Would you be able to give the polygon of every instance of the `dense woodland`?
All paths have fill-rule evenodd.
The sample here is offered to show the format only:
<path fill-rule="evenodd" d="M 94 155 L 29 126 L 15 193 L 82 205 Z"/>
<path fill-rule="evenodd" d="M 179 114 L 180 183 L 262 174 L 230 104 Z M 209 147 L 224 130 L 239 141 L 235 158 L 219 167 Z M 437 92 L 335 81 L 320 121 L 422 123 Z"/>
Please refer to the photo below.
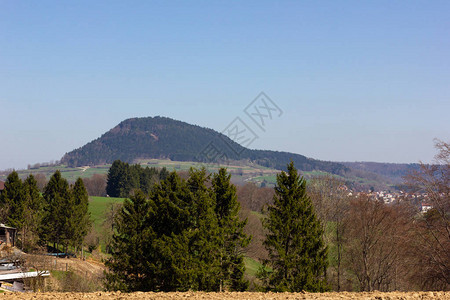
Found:
<path fill-rule="evenodd" d="M 14 170 L 7 178 L 4 189 L 0 195 L 0 222 L 8 225 L 17 228 L 19 236 L 18 245 L 21 249 L 30 252 L 36 251 L 43 247 L 53 246 L 53 251 L 58 251 L 60 245 L 67 254 L 68 246 L 74 247 L 75 251 L 81 247 L 91 225 L 90 217 L 88 211 L 88 195 L 82 179 L 78 178 L 75 183 L 71 185 L 62 177 L 60 172 L 56 171 L 45 186 L 41 194 L 35 177 L 30 174 L 23 182 Z"/>
<path fill-rule="evenodd" d="M 115 197 L 128 197 L 133 190 L 140 190 L 147 194 L 150 192 L 154 184 L 162 180 L 166 179 L 169 173 L 165 168 L 160 169 L 146 167 L 144 168 L 137 164 L 131 166 L 127 163 L 117 160 L 111 166 L 107 176 L 106 192 L 108 196 Z"/>

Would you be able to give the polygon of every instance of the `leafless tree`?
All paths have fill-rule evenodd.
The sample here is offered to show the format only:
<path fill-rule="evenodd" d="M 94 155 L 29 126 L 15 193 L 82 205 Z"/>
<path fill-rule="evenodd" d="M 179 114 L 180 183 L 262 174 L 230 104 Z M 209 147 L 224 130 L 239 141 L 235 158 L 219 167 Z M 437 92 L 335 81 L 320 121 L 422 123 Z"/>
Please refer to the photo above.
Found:
<path fill-rule="evenodd" d="M 436 139 L 435 146 L 438 152 L 435 158 L 435 164 L 431 165 L 421 164 L 420 170 L 412 173 L 406 179 L 409 186 L 413 188 L 415 192 L 422 193 L 426 201 L 432 208 L 418 217 L 415 223 L 416 242 L 415 247 L 417 270 L 415 278 L 416 282 L 421 283 L 423 289 L 433 290 L 438 289 L 450 290 L 450 144 Z"/>
<path fill-rule="evenodd" d="M 332 176 L 320 176 L 310 179 L 308 187 L 308 193 L 313 203 L 316 213 L 319 217 L 325 230 L 324 239 L 329 247 L 334 247 L 335 251 L 329 251 L 332 256 L 332 261 L 336 263 L 331 263 L 329 270 L 332 271 L 330 278 L 335 290 L 340 291 L 341 289 L 343 245 L 344 218 L 349 208 L 349 202 L 350 198 L 347 189 L 342 181 Z"/>
<path fill-rule="evenodd" d="M 398 289 L 399 272 L 403 274 L 405 266 L 402 262 L 404 258 L 405 245 L 410 241 L 408 231 L 410 226 L 408 216 L 405 214 L 405 210 L 395 205 L 387 205 L 380 201 L 373 199 L 366 195 L 362 194 L 355 199 L 351 201 L 351 206 L 348 214 L 345 220 L 345 235 L 346 245 L 345 258 L 346 266 L 355 276 L 359 285 L 359 289 L 365 291 L 371 291 L 375 290 L 386 291 Z"/>
<path fill-rule="evenodd" d="M 253 211 L 260 212 L 265 205 L 271 202 L 273 198 L 274 192 L 273 188 L 263 187 L 259 187 L 255 185 L 257 184 L 251 183 L 247 183 L 243 186 L 237 186 L 237 194 L 238 200 L 241 204 L 243 208 L 246 208 Z"/>
<path fill-rule="evenodd" d="M 88 192 L 89 196 L 105 196 L 106 194 L 106 189 L 107 175 L 105 174 L 95 174 L 88 178 L 84 178 L 83 180 L 85 187 Z"/>
<path fill-rule="evenodd" d="M 44 188 L 47 183 L 47 180 L 45 175 L 40 173 L 36 174 L 35 173 L 34 177 L 37 183 L 37 188 L 38 186 L 39 191 L 43 192 Z"/>

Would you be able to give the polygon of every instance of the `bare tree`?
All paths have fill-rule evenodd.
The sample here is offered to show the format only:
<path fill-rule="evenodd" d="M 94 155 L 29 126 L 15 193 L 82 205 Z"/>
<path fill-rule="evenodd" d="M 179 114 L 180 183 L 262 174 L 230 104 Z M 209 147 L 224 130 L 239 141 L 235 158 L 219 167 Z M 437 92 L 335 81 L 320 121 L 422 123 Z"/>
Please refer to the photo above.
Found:
<path fill-rule="evenodd" d="M 375 200 L 364 194 L 361 194 L 355 199 L 351 201 L 351 207 L 347 216 L 344 222 L 346 227 L 344 232 L 346 241 L 345 261 L 347 267 L 355 276 L 359 285 L 359 289 L 365 291 L 371 291 L 375 290 L 386 291 L 398 289 L 399 272 L 403 273 L 405 267 L 402 263 L 404 256 L 405 246 L 409 241 L 408 227 L 410 227 L 408 215 L 404 214 L 405 210 L 395 205 L 387 205 L 380 201 Z"/>
<path fill-rule="evenodd" d="M 238 200 L 241 204 L 243 208 L 246 208 L 250 210 L 260 212 L 265 205 L 272 202 L 274 193 L 274 191 L 272 188 L 264 187 L 259 187 L 255 185 L 257 184 L 251 183 L 247 183 L 243 186 L 237 186 L 237 192 Z"/>
<path fill-rule="evenodd" d="M 417 270 L 415 278 L 416 282 L 421 283 L 423 289 L 439 289 L 450 290 L 450 144 L 442 141 L 435 140 L 435 147 L 439 151 L 435 158 L 436 164 L 432 165 L 421 164 L 420 170 L 412 173 L 406 178 L 409 185 L 416 192 L 423 194 L 431 209 L 419 217 L 415 223 L 416 242 L 415 247 Z"/>
<path fill-rule="evenodd" d="M 340 291 L 341 287 L 342 262 L 344 241 L 343 238 L 344 224 L 343 220 L 348 210 L 350 197 L 346 188 L 344 182 L 332 176 L 327 175 L 315 177 L 310 180 L 308 187 L 308 193 L 313 203 L 316 213 L 319 217 L 324 227 L 324 239 L 331 250 L 329 253 L 331 260 L 329 271 L 332 271 L 329 282 L 333 284 L 335 290 Z"/>
<path fill-rule="evenodd" d="M 36 174 L 35 173 L 34 177 L 37 183 L 37 188 L 38 186 L 39 191 L 43 192 L 44 190 L 45 185 L 47 184 L 47 180 L 45 175 L 40 173 Z"/>
<path fill-rule="evenodd" d="M 106 195 L 106 191 L 107 175 L 105 174 L 94 174 L 89 178 L 84 178 L 83 181 L 87 191 L 90 196 L 104 196 Z"/>

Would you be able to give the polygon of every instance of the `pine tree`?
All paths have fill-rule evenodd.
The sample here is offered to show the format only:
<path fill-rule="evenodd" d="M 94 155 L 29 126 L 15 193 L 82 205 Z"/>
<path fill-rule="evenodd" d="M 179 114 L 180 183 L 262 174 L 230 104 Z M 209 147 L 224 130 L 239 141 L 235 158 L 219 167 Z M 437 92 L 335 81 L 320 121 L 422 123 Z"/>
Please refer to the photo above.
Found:
<path fill-rule="evenodd" d="M 189 242 L 189 233 L 187 229 L 191 227 L 192 222 L 192 218 L 189 210 L 191 203 L 188 198 L 189 192 L 185 181 L 179 177 L 176 172 L 171 172 L 164 181 L 154 187 L 150 195 L 149 208 L 149 215 L 150 225 L 155 233 L 155 238 L 152 242 L 152 246 L 154 255 L 153 258 L 155 262 L 154 275 L 158 284 L 154 285 L 154 290 L 164 291 L 183 290 L 190 290 L 194 282 L 195 269 L 192 264 L 191 253 L 188 248 Z"/>
<path fill-rule="evenodd" d="M 217 174 L 214 174 L 212 181 L 212 189 L 215 200 L 215 212 L 217 217 L 222 239 L 220 244 L 221 258 L 220 256 L 221 272 L 220 276 L 221 290 L 224 286 L 229 289 L 238 291 L 242 291 L 248 288 L 248 281 L 244 279 L 245 266 L 243 260 L 244 256 L 242 251 L 249 243 L 251 238 L 244 233 L 244 228 L 248 220 L 240 221 L 239 216 L 240 205 L 237 200 L 236 189 L 234 185 L 230 182 L 231 175 L 227 173 L 226 169 L 221 168 Z"/>
<path fill-rule="evenodd" d="M 25 250 L 29 251 L 36 247 L 39 239 L 39 230 L 42 223 L 43 211 L 43 204 L 44 206 L 43 198 L 37 186 L 37 182 L 33 175 L 31 174 L 25 179 L 24 184 L 25 200 L 23 232 L 22 240 Z"/>
<path fill-rule="evenodd" d="M 260 269 L 259 277 L 263 280 L 265 290 L 297 292 L 304 290 L 312 292 L 325 291 L 327 287 L 325 275 L 327 266 L 327 251 L 323 241 L 323 230 L 320 223 L 315 214 L 311 201 L 306 193 L 306 180 L 299 175 L 292 161 L 287 168 L 287 173 L 283 172 L 277 175 L 273 204 L 268 206 L 268 217 L 263 221 L 263 225 L 268 231 L 264 245 L 268 252 L 269 259 L 264 261 L 264 267 Z"/>
<path fill-rule="evenodd" d="M 107 178 L 107 182 L 106 191 L 109 196 L 114 197 L 120 197 L 122 192 L 123 192 L 123 179 L 126 167 L 127 164 L 126 164 L 119 160 L 115 160 L 117 161 L 114 161 L 108 172 Z"/>
<path fill-rule="evenodd" d="M 214 200 L 210 190 L 205 186 L 208 179 L 205 170 L 190 170 L 190 179 L 186 180 L 181 179 L 176 172 L 170 173 L 166 179 L 153 187 L 148 200 L 141 191 L 129 200 L 126 200 L 118 219 L 112 245 L 113 253 L 107 264 L 110 271 L 107 275 L 107 288 L 128 291 L 175 291 L 199 290 L 214 291 L 219 290 L 219 281 L 217 276 L 220 272 L 220 255 L 219 248 L 220 232 L 214 210 Z"/>
<path fill-rule="evenodd" d="M 134 196 L 129 199 L 125 199 L 123 206 L 116 220 L 116 231 L 113 236 L 111 257 L 105 263 L 109 270 L 106 274 L 106 286 L 108 290 L 136 291 L 144 291 L 155 290 L 157 285 L 154 269 L 155 260 L 153 258 L 154 252 L 152 248 L 152 243 L 155 238 L 152 228 L 148 223 L 149 202 L 140 190 Z"/>
<path fill-rule="evenodd" d="M 20 231 L 23 225 L 24 219 L 25 195 L 22 181 L 19 177 L 17 172 L 13 170 L 13 172 L 9 174 L 6 180 L 4 189 L 0 196 L 0 203 L 5 206 L 6 206 L 8 211 L 6 220 L 9 226 L 15 227 Z"/>
<path fill-rule="evenodd" d="M 89 201 L 89 197 L 87 191 L 81 178 L 78 178 L 72 188 L 73 206 L 70 222 L 71 223 L 69 227 L 71 229 L 72 233 L 71 239 L 73 246 L 77 247 L 81 246 L 83 241 L 85 237 L 88 233 L 91 227 L 90 213 L 88 211 Z"/>
<path fill-rule="evenodd" d="M 220 257 L 221 259 L 220 246 L 222 237 L 218 222 L 217 217 L 214 211 L 215 203 L 210 191 L 206 186 L 206 183 L 209 179 L 204 168 L 198 170 L 191 168 L 189 173 L 190 177 L 187 181 L 187 185 L 190 192 L 188 203 L 191 203 L 190 210 L 190 214 L 192 218 L 192 224 L 183 234 L 188 236 L 189 240 L 189 252 L 193 254 L 191 258 L 193 263 L 195 272 L 194 276 L 195 280 L 191 289 L 206 291 L 217 291 L 220 286 L 220 282 L 216 275 L 220 273 Z"/>
<path fill-rule="evenodd" d="M 169 175 L 169 171 L 165 168 L 167 167 L 163 167 L 160 171 L 159 175 L 159 179 L 161 180 L 165 180 Z"/>
<path fill-rule="evenodd" d="M 41 234 L 41 236 L 44 242 L 53 242 L 54 246 L 61 244 L 66 247 L 69 243 L 71 237 L 67 235 L 67 232 L 72 232 L 70 228 L 70 223 L 69 221 L 72 214 L 71 212 L 73 207 L 73 199 L 70 192 L 68 183 L 66 179 L 62 178 L 60 171 L 58 169 L 51 177 L 44 190 L 43 196 L 44 198 L 44 216 Z"/>
<path fill-rule="evenodd" d="M 156 290 L 169 291 L 178 290 L 182 291 L 195 290 L 216 291 L 219 287 L 217 275 L 220 271 L 218 246 L 220 238 L 217 223 L 217 219 L 214 213 L 214 202 L 206 185 L 207 178 L 205 169 L 199 171 L 190 169 L 190 178 L 186 181 L 180 178 L 176 172 L 170 173 L 167 178 L 154 188 L 150 197 L 150 210 L 149 219 L 156 236 L 152 246 L 155 254 L 154 260 L 158 261 L 158 265 L 155 269 L 155 277 L 159 283 Z"/>

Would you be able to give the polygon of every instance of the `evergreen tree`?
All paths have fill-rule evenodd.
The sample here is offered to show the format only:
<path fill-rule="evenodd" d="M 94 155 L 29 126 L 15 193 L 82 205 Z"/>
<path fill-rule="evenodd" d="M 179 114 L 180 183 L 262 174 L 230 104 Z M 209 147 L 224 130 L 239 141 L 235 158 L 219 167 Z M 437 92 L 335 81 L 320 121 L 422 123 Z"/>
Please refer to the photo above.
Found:
<path fill-rule="evenodd" d="M 106 263 L 111 273 L 107 274 L 107 288 L 128 291 L 145 290 L 160 291 L 179 291 L 194 290 L 217 291 L 219 287 L 218 275 L 220 271 L 220 233 L 214 208 L 214 199 L 210 189 L 206 185 L 208 178 L 204 169 L 199 171 L 191 169 L 189 180 L 182 180 L 175 171 L 170 173 L 166 179 L 153 187 L 147 201 L 142 192 L 137 192 L 135 196 L 126 201 L 117 221 L 116 233 L 114 234 L 112 246 L 113 251 L 111 259 Z"/>
<path fill-rule="evenodd" d="M 166 179 L 168 177 L 169 173 L 166 168 L 162 168 L 159 172 L 157 168 L 150 168 L 148 167 L 144 168 L 137 164 L 131 166 L 127 163 L 117 160 L 113 162 L 113 163 L 108 173 L 106 191 L 109 196 L 114 197 L 128 197 L 130 193 L 140 188 L 144 193 L 148 194 L 152 188 L 154 184 Z"/>
<path fill-rule="evenodd" d="M 306 180 L 299 175 L 292 161 L 287 168 L 287 173 L 283 172 L 277 175 L 273 204 L 268 206 L 268 213 L 267 218 L 263 220 L 263 225 L 268 231 L 264 245 L 268 251 L 269 259 L 264 261 L 264 267 L 260 269 L 259 277 L 263 280 L 265 290 L 297 292 L 304 290 L 312 292 L 325 291 L 327 287 L 325 275 L 327 266 L 327 251 L 323 241 L 323 230 L 320 223 L 315 214 L 311 201 L 306 193 Z"/>
<path fill-rule="evenodd" d="M 138 191 L 133 197 L 124 200 L 123 206 L 116 220 L 116 231 L 113 236 L 111 257 L 105 263 L 109 270 L 106 274 L 106 286 L 108 290 L 136 291 L 144 291 L 155 290 L 156 286 L 156 281 L 154 269 L 154 264 L 158 264 L 151 256 L 155 253 L 151 247 L 152 243 L 155 238 L 152 228 L 148 223 L 149 203 L 145 196 L 142 192 Z"/>
<path fill-rule="evenodd" d="M 171 172 L 167 178 L 158 185 L 155 186 L 150 195 L 150 207 L 149 216 L 150 224 L 156 235 L 152 245 L 155 254 L 154 259 L 158 262 L 154 270 L 154 275 L 158 282 L 153 289 L 164 291 L 183 290 L 187 290 L 191 288 L 195 271 L 193 266 L 190 252 L 188 247 L 189 243 L 189 239 L 187 233 L 192 223 L 192 218 L 190 214 L 190 207 L 191 203 L 188 197 L 189 191 L 184 180 L 180 178 L 176 172 Z"/>
<path fill-rule="evenodd" d="M 26 251 L 29 251 L 36 247 L 37 243 L 39 239 L 39 230 L 42 223 L 43 211 L 43 204 L 44 206 L 43 198 L 38 188 L 36 179 L 31 173 L 24 181 L 25 204 L 24 211 L 24 219 L 22 240 L 23 246 Z"/>
<path fill-rule="evenodd" d="M 117 161 L 114 161 L 108 172 L 107 181 L 106 191 L 109 196 L 114 197 L 120 197 L 121 195 L 124 191 L 124 175 L 128 166 L 129 165 L 119 160 L 115 160 Z"/>
<path fill-rule="evenodd" d="M 44 216 L 41 234 L 43 241 L 48 242 L 53 242 L 54 246 L 61 244 L 67 247 L 71 237 L 66 233 L 72 232 L 70 220 L 72 214 L 73 204 L 73 199 L 70 192 L 68 183 L 66 179 L 62 178 L 60 171 L 58 169 L 51 177 L 44 190 L 43 196 L 44 198 Z"/>
<path fill-rule="evenodd" d="M 212 189 L 215 200 L 215 211 L 222 237 L 220 246 L 221 256 L 220 258 L 221 270 L 220 278 L 221 290 L 224 286 L 230 289 L 238 291 L 242 291 L 248 288 L 248 281 L 244 279 L 245 266 L 243 260 L 244 256 L 242 251 L 249 243 L 251 238 L 244 233 L 244 228 L 248 220 L 240 221 L 239 216 L 240 205 L 237 200 L 236 189 L 234 185 L 230 182 L 231 175 L 227 173 L 226 169 L 221 168 L 217 174 L 214 174 L 212 181 Z"/>
<path fill-rule="evenodd" d="M 157 178 L 158 173 L 155 168 L 151 168 L 145 167 L 147 168 L 144 168 L 140 171 L 139 182 L 140 189 L 146 194 L 148 194 L 155 183 L 158 182 Z"/>
<path fill-rule="evenodd" d="M 89 201 L 89 197 L 87 191 L 81 178 L 78 178 L 72 188 L 73 206 L 70 222 L 71 223 L 69 227 L 71 229 L 72 233 L 71 239 L 73 246 L 77 247 L 81 246 L 83 241 L 85 237 L 88 233 L 91 227 L 90 213 L 88 211 Z"/>
<path fill-rule="evenodd" d="M 25 195 L 22 181 L 19 177 L 17 171 L 11 172 L 6 179 L 4 189 L 0 196 L 0 203 L 7 207 L 8 211 L 6 220 L 9 226 L 15 227 L 20 231 L 23 225 L 24 219 Z"/>
<path fill-rule="evenodd" d="M 165 168 L 167 167 L 163 167 L 160 171 L 159 178 L 160 180 L 164 180 L 168 177 L 169 173 L 169 171 Z"/>
<path fill-rule="evenodd" d="M 211 291 L 217 291 L 220 287 L 220 281 L 217 277 L 221 270 L 220 265 L 220 261 L 221 257 L 220 248 L 222 238 L 216 214 L 214 210 L 215 206 L 214 199 L 210 190 L 206 187 L 206 183 L 209 179 L 204 168 L 196 170 L 191 167 L 187 184 L 189 191 L 190 214 L 192 218 L 192 225 L 184 231 L 183 235 L 187 236 L 189 240 L 189 244 L 188 248 L 194 267 L 195 272 L 194 276 L 195 280 L 193 286 L 189 287 L 194 290 Z"/>
<path fill-rule="evenodd" d="M 180 178 L 176 172 L 170 173 L 167 178 L 154 188 L 150 197 L 150 209 L 149 219 L 156 236 L 153 245 L 154 258 L 158 263 L 154 275 L 159 283 L 155 290 L 169 291 L 178 290 L 182 291 L 191 290 L 203 290 L 207 291 L 218 290 L 219 285 L 217 275 L 220 271 L 218 246 L 220 237 L 217 225 L 217 219 L 214 213 L 214 203 L 206 184 L 207 178 L 205 170 L 198 171 L 190 169 L 190 178 L 186 181 Z"/>

